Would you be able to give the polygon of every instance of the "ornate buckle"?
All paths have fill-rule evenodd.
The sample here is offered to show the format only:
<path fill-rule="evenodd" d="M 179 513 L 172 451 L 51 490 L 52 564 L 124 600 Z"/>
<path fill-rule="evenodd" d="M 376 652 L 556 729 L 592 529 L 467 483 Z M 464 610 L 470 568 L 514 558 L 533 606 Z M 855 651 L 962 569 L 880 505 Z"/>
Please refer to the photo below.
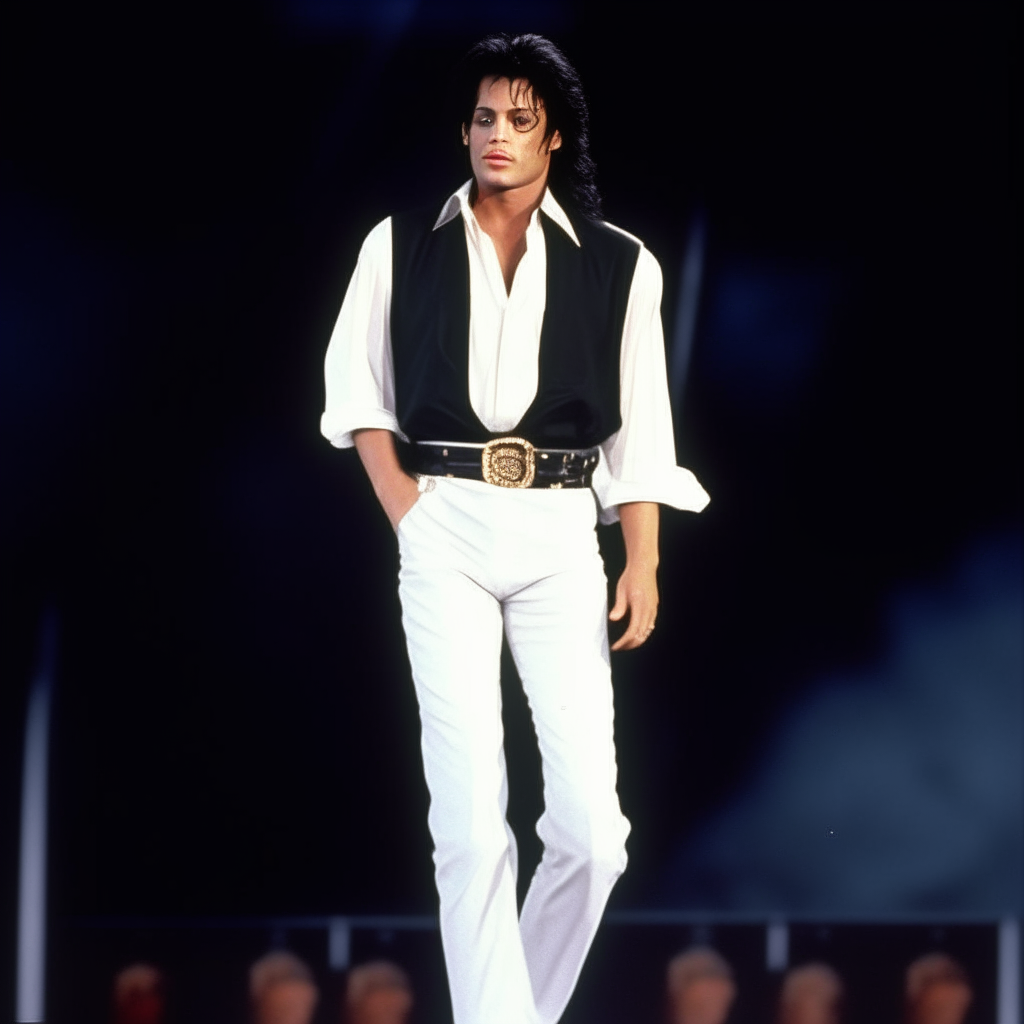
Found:
<path fill-rule="evenodd" d="M 510 488 L 527 488 L 532 485 L 535 475 L 535 449 L 531 443 L 519 437 L 504 437 L 491 440 L 483 447 L 481 463 L 484 480 L 493 485 Z"/>

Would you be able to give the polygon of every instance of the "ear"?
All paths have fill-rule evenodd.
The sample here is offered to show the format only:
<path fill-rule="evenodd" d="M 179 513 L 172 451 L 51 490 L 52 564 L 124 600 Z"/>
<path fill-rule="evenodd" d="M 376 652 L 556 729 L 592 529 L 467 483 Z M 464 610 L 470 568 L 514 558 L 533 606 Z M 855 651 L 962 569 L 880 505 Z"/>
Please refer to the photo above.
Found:
<path fill-rule="evenodd" d="M 463 145 L 468 146 L 469 140 L 467 128 L 464 122 L 461 127 L 461 132 Z"/>
<path fill-rule="evenodd" d="M 556 129 L 553 133 L 548 143 L 548 152 L 561 148 L 562 144 L 562 139 L 559 131 Z"/>

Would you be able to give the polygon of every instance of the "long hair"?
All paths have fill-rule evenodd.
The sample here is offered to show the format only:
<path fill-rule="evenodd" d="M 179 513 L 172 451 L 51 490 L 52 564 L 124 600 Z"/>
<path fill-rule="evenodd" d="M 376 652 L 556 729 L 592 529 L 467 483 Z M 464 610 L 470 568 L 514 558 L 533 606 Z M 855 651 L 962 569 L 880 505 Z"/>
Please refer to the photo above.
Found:
<path fill-rule="evenodd" d="M 601 217 L 601 198 L 595 182 L 595 166 L 589 151 L 589 113 L 578 74 L 560 50 L 546 38 L 533 33 L 512 37 L 504 33 L 486 37 L 471 48 L 457 68 L 455 80 L 455 93 L 463 125 L 471 123 L 481 81 L 486 77 L 527 80 L 544 105 L 547 121 L 547 139 L 558 129 L 562 140 L 561 148 L 553 151 L 549 174 L 549 183 L 561 202 L 586 217 L 597 219 Z"/>

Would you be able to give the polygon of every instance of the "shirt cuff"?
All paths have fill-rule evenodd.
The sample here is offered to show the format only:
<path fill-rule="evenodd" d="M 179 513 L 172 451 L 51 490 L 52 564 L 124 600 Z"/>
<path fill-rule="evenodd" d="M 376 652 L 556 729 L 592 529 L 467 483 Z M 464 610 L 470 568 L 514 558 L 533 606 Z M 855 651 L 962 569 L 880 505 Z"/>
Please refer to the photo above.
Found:
<path fill-rule="evenodd" d="M 350 407 L 340 411 L 325 411 L 321 418 L 321 432 L 336 448 L 349 448 L 354 446 L 353 432 L 362 429 L 384 429 L 390 431 L 404 441 L 408 440 L 400 430 L 395 415 L 379 407 L 357 408 Z"/>
<path fill-rule="evenodd" d="M 634 502 L 654 502 L 681 510 L 700 512 L 709 502 L 710 498 L 691 471 L 682 467 L 672 466 L 650 477 L 640 480 L 618 480 L 612 477 L 602 459 L 595 471 L 592 486 L 597 500 L 599 512 L 599 523 L 610 524 L 619 520 L 618 505 Z"/>

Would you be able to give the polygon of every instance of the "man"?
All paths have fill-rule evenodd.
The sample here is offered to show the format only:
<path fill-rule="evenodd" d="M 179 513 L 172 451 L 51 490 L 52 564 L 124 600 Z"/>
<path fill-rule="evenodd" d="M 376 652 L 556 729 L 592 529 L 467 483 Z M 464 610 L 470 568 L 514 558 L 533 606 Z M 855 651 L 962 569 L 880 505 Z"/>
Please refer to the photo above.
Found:
<path fill-rule="evenodd" d="M 676 467 L 660 322 L 661 270 L 638 240 L 598 220 L 600 207 L 588 151 L 587 110 L 577 75 L 557 48 L 537 35 L 486 38 L 470 51 L 462 67 L 462 137 L 474 176 L 440 208 L 387 218 L 365 240 L 326 357 L 327 402 L 321 429 L 336 447 L 355 445 L 381 504 L 398 535 L 403 622 L 420 710 L 443 943 L 456 1024 L 554 1024 L 571 995 L 612 886 L 624 868 L 628 825 L 617 804 L 605 582 L 594 522 L 621 520 L 627 558 L 610 618 L 629 623 L 612 650 L 636 649 L 653 631 L 657 609 L 658 503 L 699 511 L 708 499 L 690 472 Z M 516 906 L 516 844 L 505 819 L 507 788 L 500 710 L 499 661 L 503 629 L 531 707 L 543 764 L 545 810 L 536 828 L 545 850 L 519 915 Z"/>
<path fill-rule="evenodd" d="M 778 1019 L 779 1024 L 840 1024 L 844 989 L 841 977 L 835 969 L 824 963 L 810 963 L 789 970 L 785 976 L 779 998 Z"/>
<path fill-rule="evenodd" d="M 319 992 L 309 968 L 300 958 L 289 952 L 281 950 L 267 953 L 251 965 L 249 975 L 250 999 L 254 1024 L 311 1024 L 319 999 Z"/>
<path fill-rule="evenodd" d="M 973 992 L 964 969 L 948 955 L 941 953 L 931 953 L 916 959 L 907 969 L 905 976 L 905 999 L 907 1024 L 963 1024 L 973 1000 Z"/>
<path fill-rule="evenodd" d="M 357 966 L 350 971 L 347 982 L 345 1000 L 344 1024 L 406 1024 L 412 1011 L 414 1000 L 411 983 L 406 973 L 397 965 L 385 960 L 378 960 Z"/>
<path fill-rule="evenodd" d="M 148 964 L 136 963 L 122 970 L 116 975 L 114 985 L 114 1008 L 113 1019 L 116 1024 L 163 1024 L 165 1017 L 165 980 L 162 972 L 157 968 Z"/>
<path fill-rule="evenodd" d="M 724 1024 L 736 997 L 736 987 L 731 968 L 726 960 L 712 948 L 696 946 L 678 954 L 669 962 L 667 970 L 668 1024 Z"/>

